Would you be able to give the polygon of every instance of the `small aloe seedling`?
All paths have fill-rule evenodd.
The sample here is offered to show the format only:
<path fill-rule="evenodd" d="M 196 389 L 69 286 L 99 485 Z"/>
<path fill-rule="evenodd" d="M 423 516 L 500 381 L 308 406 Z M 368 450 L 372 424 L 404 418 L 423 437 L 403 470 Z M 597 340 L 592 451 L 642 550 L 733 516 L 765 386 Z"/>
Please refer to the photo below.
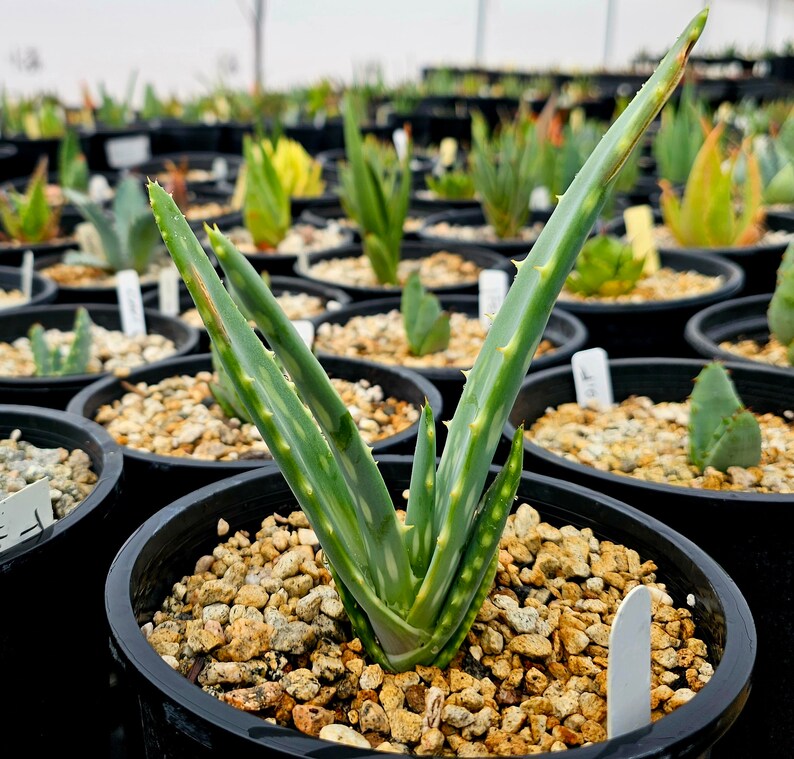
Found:
<path fill-rule="evenodd" d="M 433 293 L 426 291 L 417 272 L 413 272 L 406 281 L 402 292 L 400 308 L 405 331 L 411 353 L 417 357 L 447 349 L 450 339 L 450 315 L 442 309 L 438 297 Z"/>
<path fill-rule="evenodd" d="M 739 153 L 727 156 L 719 144 L 725 124 L 721 121 L 708 134 L 694 161 L 681 199 L 667 180 L 659 180 L 662 191 L 660 206 L 664 223 L 682 246 L 709 248 L 753 245 L 762 236 L 762 226 L 765 213 L 762 204 L 761 178 L 757 158 L 750 152 L 745 152 L 745 182 L 737 183 L 733 172 Z"/>
<path fill-rule="evenodd" d="M 72 189 L 82 192 L 87 192 L 89 183 L 89 173 L 87 160 L 83 152 L 76 132 L 70 129 L 66 133 L 59 144 L 58 155 L 58 182 L 61 188 Z"/>
<path fill-rule="evenodd" d="M 522 473 L 523 429 L 519 424 L 503 469 L 491 479 L 491 465 L 504 427 L 565 280 L 604 203 L 619 170 L 678 83 L 690 51 L 702 32 L 708 12 L 704 9 L 690 23 L 643 88 L 607 132 L 552 213 L 499 308 L 463 387 L 437 467 L 434 413 L 427 403 L 422 409 L 404 520 L 398 513 L 383 476 L 344 403 L 322 367 L 251 264 L 218 229 L 207 229 L 214 253 L 235 293 L 245 302 L 270 350 L 249 326 L 190 227 L 168 194 L 156 183 L 148 184 L 153 211 L 165 242 L 189 290 L 226 371 L 317 536 L 351 624 L 372 659 L 391 671 L 405 671 L 420 664 L 445 667 L 459 649 L 494 582 L 500 540 Z"/>
<path fill-rule="evenodd" d="M 268 139 L 263 140 L 262 145 L 268 155 L 288 197 L 316 197 L 322 195 L 325 189 L 325 183 L 322 179 L 322 165 L 317 159 L 312 157 L 298 141 L 282 136 L 275 143 Z"/>
<path fill-rule="evenodd" d="M 614 296 L 630 292 L 642 277 L 645 259 L 635 257 L 631 245 L 623 243 L 618 237 L 601 233 L 585 242 L 573 269 L 566 280 L 566 288 L 571 291 L 585 295 Z"/>
<path fill-rule="evenodd" d="M 787 357 L 790 364 L 794 365 L 794 242 L 790 242 L 784 253 L 777 274 L 777 282 L 767 312 L 767 321 L 770 333 L 782 344 L 787 347 Z"/>
<path fill-rule="evenodd" d="M 428 189 L 438 198 L 448 200 L 461 200 L 474 198 L 476 193 L 473 178 L 469 171 L 462 169 L 453 169 L 437 175 L 429 174 L 425 178 Z"/>
<path fill-rule="evenodd" d="M 759 424 L 752 412 L 745 408 L 724 365 L 718 362 L 711 362 L 704 367 L 696 378 L 693 390 L 690 396 L 689 443 L 689 461 L 701 471 L 710 466 L 725 473 L 730 466 L 749 467 L 758 465 L 761 459 L 761 436 Z"/>
<path fill-rule="evenodd" d="M 753 151 L 758 160 L 762 181 L 762 200 L 766 206 L 779 204 L 786 205 L 794 204 L 794 146 L 789 149 L 786 142 L 779 136 L 775 137 L 766 135 L 756 137 L 753 141 Z M 792 136 L 788 142 L 794 142 L 794 123 L 786 127 Z"/>
<path fill-rule="evenodd" d="M 88 245 L 86 261 L 115 272 L 132 268 L 140 274 L 146 271 L 155 255 L 161 247 L 157 226 L 153 223 L 140 182 L 132 177 L 127 177 L 120 182 L 116 190 L 110 214 L 82 193 L 71 190 L 65 190 L 66 195 L 76 207 L 78 211 L 96 231 L 96 236 L 84 236 L 81 241 Z"/>
<path fill-rule="evenodd" d="M 61 206 L 49 206 L 46 196 L 47 172 L 48 161 L 44 156 L 39 162 L 29 180 L 24 193 L 20 193 L 10 189 L 4 191 L 0 190 L 0 222 L 8 239 L 26 243 L 36 243 L 48 241 L 58 236 L 60 230 Z"/>
<path fill-rule="evenodd" d="M 76 309 L 73 327 L 73 338 L 65 354 L 59 345 L 49 346 L 44 328 L 41 324 L 33 324 L 29 330 L 28 334 L 35 365 L 35 375 L 40 377 L 65 376 L 85 373 L 88 364 L 91 357 L 92 333 L 92 321 L 86 308 L 81 306 Z"/>
<path fill-rule="evenodd" d="M 380 284 L 398 284 L 397 270 L 401 257 L 401 248 L 411 189 L 411 176 L 409 166 L 410 144 L 404 157 L 391 167 L 382 161 L 377 147 L 365 144 L 358 127 L 352 98 L 345 101 L 344 116 L 344 126 L 346 161 L 340 167 L 340 202 L 348 217 L 355 221 L 361 232 L 364 251 Z"/>

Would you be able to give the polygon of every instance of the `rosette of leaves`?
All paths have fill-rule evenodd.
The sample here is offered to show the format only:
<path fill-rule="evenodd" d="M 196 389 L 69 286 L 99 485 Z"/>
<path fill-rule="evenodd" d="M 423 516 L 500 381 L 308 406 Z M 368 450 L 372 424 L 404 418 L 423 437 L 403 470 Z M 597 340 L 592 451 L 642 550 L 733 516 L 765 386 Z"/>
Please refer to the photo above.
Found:
<path fill-rule="evenodd" d="M 371 658 L 390 671 L 405 671 L 420 664 L 445 667 L 459 649 L 491 588 L 497 569 L 499 540 L 513 503 L 522 471 L 523 429 L 517 428 L 505 465 L 486 488 L 502 430 L 527 372 L 561 288 L 597 217 L 620 167 L 678 83 L 690 51 L 702 32 L 708 11 L 703 10 L 693 19 L 643 88 L 597 146 L 557 206 L 534 245 L 531 260 L 522 263 L 467 378 L 437 465 L 434 417 L 429 405 L 423 406 L 404 518 L 398 513 L 370 449 L 364 443 L 347 408 L 322 367 L 244 255 L 217 229 L 207 231 L 217 260 L 267 341 L 269 350 L 249 326 L 194 234 L 167 193 L 156 183 L 148 184 L 156 222 L 205 324 L 229 377 L 317 536 L 351 624 Z"/>
<path fill-rule="evenodd" d="M 2 239 L 26 243 L 37 243 L 44 242 L 57 238 L 60 232 L 62 205 L 48 205 L 46 194 L 48 161 L 46 156 L 40 159 L 33 173 L 29 179 L 24 193 L 20 193 L 13 189 L 0 190 L 0 221 L 3 231 Z"/>
<path fill-rule="evenodd" d="M 631 245 L 623 243 L 617 236 L 601 234 L 591 238 L 585 242 L 573 268 L 566 280 L 565 286 L 568 290 L 587 296 L 601 296 L 612 297 L 630 292 L 642 277 L 645 260 L 635 256 Z"/>

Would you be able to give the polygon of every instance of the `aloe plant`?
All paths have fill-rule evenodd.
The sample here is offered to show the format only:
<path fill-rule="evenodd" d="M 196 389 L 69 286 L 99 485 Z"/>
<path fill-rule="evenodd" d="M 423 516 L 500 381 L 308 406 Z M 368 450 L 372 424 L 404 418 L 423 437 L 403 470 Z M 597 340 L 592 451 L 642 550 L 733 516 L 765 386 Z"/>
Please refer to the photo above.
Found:
<path fill-rule="evenodd" d="M 81 147 L 78 135 L 75 131 L 70 129 L 66 133 L 59 144 L 58 155 L 58 182 L 61 188 L 87 192 L 89 183 L 89 176 L 88 163 Z"/>
<path fill-rule="evenodd" d="M 753 151 L 758 160 L 762 183 L 762 202 L 766 205 L 794 205 L 794 145 L 790 145 L 794 140 L 794 122 L 789 122 L 785 128 L 791 135 L 787 142 L 783 135 L 775 136 L 764 135 L 756 137 L 753 141 Z"/>
<path fill-rule="evenodd" d="M 490 467 L 503 428 L 561 288 L 619 170 L 680 79 L 689 53 L 702 32 L 708 12 L 704 9 L 690 23 L 644 87 L 599 143 L 554 211 L 533 248 L 531 259 L 523 261 L 468 376 L 448 430 L 448 436 L 437 468 L 434 417 L 430 405 L 423 406 L 404 522 L 400 519 L 370 449 L 363 442 L 348 411 L 320 365 L 249 262 L 217 228 L 208 231 L 211 245 L 228 281 L 246 305 L 273 352 L 254 333 L 222 283 L 203 248 L 167 193 L 157 183 L 148 183 L 153 212 L 162 235 L 200 313 L 226 371 L 318 537 L 349 618 L 369 655 L 392 672 L 424 664 L 445 667 L 464 639 L 496 575 L 499 539 L 516 494 L 522 469 L 523 429 L 517 428 L 505 465 L 486 490 Z M 289 382 L 274 358 L 274 352 L 291 378 Z"/>
<path fill-rule="evenodd" d="M 683 246 L 708 248 L 750 245 L 760 240 L 765 212 L 762 203 L 761 177 L 757 159 L 744 145 L 739 152 L 727 155 L 720 142 L 725 125 L 721 121 L 708 134 L 693 163 L 681 199 L 667 180 L 660 180 L 661 191 L 660 208 L 664 222 L 677 241 Z M 744 155 L 745 179 L 740 184 L 734 175 L 734 168 L 742 151 Z"/>
<path fill-rule="evenodd" d="M 537 185 L 535 142 L 531 137 L 531 125 L 525 122 L 520 114 L 511 122 L 503 122 L 494 134 L 489 134 L 487 123 L 480 113 L 473 113 L 472 118 L 472 146 L 470 158 L 472 178 L 486 219 L 499 239 L 516 238 L 526 223 L 530 212 L 529 203 L 532 192 Z"/>
<path fill-rule="evenodd" d="M 418 272 L 413 272 L 408 278 L 403 288 L 400 308 L 404 327 L 410 351 L 414 356 L 421 356 L 446 349 L 450 340 L 450 315 L 442 309 L 438 297 L 425 289 L 421 282 Z"/>
<path fill-rule="evenodd" d="M 40 159 L 28 182 L 24 193 L 20 193 L 12 189 L 0 190 L 0 223 L 7 239 L 24 243 L 38 243 L 51 240 L 59 235 L 62 205 L 50 206 L 47 201 L 46 194 L 48 160 L 46 156 Z"/>
<path fill-rule="evenodd" d="M 617 236 L 600 234 L 585 242 L 573 268 L 566 280 L 565 286 L 568 290 L 585 295 L 614 296 L 629 293 L 643 276 L 644 258 L 636 258 L 630 244 L 625 244 Z"/>
<path fill-rule="evenodd" d="M 693 390 L 690 396 L 690 416 L 688 424 L 690 462 L 702 471 L 709 466 L 724 472 L 731 466 L 747 467 L 757 466 L 761 459 L 761 436 L 759 424 L 754 415 L 744 406 L 724 365 L 715 361 L 707 364 L 696 377 Z"/>
<path fill-rule="evenodd" d="M 365 143 L 359 130 L 352 98 L 347 98 L 343 112 L 346 160 L 340 167 L 340 202 L 346 214 L 357 223 L 361 234 L 364 251 L 380 284 L 398 284 L 398 267 L 401 256 L 401 248 L 411 189 L 411 176 L 409 167 L 410 145 L 405 156 L 394 166 L 390 167 L 382 160 L 376 147 Z"/>
<path fill-rule="evenodd" d="M 790 364 L 794 365 L 794 242 L 791 242 L 784 252 L 777 274 L 777 279 L 775 288 L 767 310 L 767 321 L 770 333 L 783 345 L 787 347 L 787 357 Z"/>
<path fill-rule="evenodd" d="M 476 193 L 474 181 L 470 172 L 464 169 L 453 169 L 437 175 L 429 174 L 425 177 L 427 187 L 436 197 L 446 200 L 454 200 L 473 199 Z"/>
<path fill-rule="evenodd" d="M 57 345 L 52 346 L 48 343 L 44 327 L 38 323 L 32 325 L 28 332 L 28 338 L 30 343 L 35 365 L 35 376 L 43 377 L 58 376 L 66 376 L 85 373 L 88 364 L 91 356 L 92 334 L 91 330 L 93 323 L 86 308 L 81 306 L 76 309 L 73 325 L 73 338 L 65 354 L 61 351 L 61 347 Z"/>
<path fill-rule="evenodd" d="M 147 206 L 145 192 L 136 178 L 126 177 L 117 186 L 110 213 L 81 193 L 71 190 L 64 190 L 65 194 L 90 226 L 95 230 L 95 235 L 79 235 L 83 250 L 79 253 L 81 262 L 88 263 L 116 272 L 132 268 L 140 274 L 146 272 L 154 257 L 161 248 L 157 226 L 153 223 Z M 77 255 L 70 260 L 77 262 Z"/>

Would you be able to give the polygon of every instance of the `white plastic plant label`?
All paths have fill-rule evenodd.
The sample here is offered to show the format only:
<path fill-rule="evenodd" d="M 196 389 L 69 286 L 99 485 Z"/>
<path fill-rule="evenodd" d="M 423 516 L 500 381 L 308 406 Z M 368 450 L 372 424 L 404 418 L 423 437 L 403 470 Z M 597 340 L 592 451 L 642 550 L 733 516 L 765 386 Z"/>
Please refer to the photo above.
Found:
<path fill-rule="evenodd" d="M 89 177 L 88 191 L 88 195 L 93 203 L 101 204 L 113 197 L 113 191 L 106 177 L 96 174 Z"/>
<path fill-rule="evenodd" d="M 399 160 L 402 161 L 406 158 L 408 150 L 408 135 L 404 129 L 401 128 L 394 130 L 392 137 L 393 143 Z"/>
<path fill-rule="evenodd" d="M 605 408 L 612 406 L 614 402 L 611 379 L 608 364 L 608 356 L 604 349 L 596 347 L 574 353 L 571 359 L 577 402 L 580 407 L 588 407 L 594 402 L 598 405 Z"/>
<path fill-rule="evenodd" d="M 479 276 L 479 291 L 478 306 L 480 322 L 485 329 L 489 329 L 493 318 L 500 308 L 507 294 L 509 287 L 509 279 L 507 271 L 494 269 L 484 269 Z"/>
<path fill-rule="evenodd" d="M 626 208 L 623 213 L 623 217 L 626 230 L 626 237 L 632 247 L 633 254 L 636 259 L 645 259 L 643 271 L 646 275 L 654 273 L 660 268 L 659 254 L 653 236 L 653 213 L 650 205 L 640 205 Z"/>
<path fill-rule="evenodd" d="M 612 624 L 610 633 L 607 678 L 607 732 L 610 739 L 650 724 L 651 720 L 650 686 L 651 682 L 651 643 L 650 638 L 651 616 L 651 594 L 647 587 L 639 585 L 629 592 L 619 606 Z"/>
<path fill-rule="evenodd" d="M 548 188 L 544 186 L 538 186 L 531 191 L 529 205 L 530 210 L 544 210 L 551 207 L 551 195 Z"/>
<path fill-rule="evenodd" d="M 222 181 L 227 179 L 228 175 L 228 163 L 226 159 L 222 157 L 217 157 L 213 159 L 211 166 L 211 175 L 215 181 Z"/>
<path fill-rule="evenodd" d="M 448 168 L 454 165 L 457 158 L 458 148 L 458 143 L 456 139 L 451 137 L 444 137 L 439 144 L 439 164 L 443 167 Z"/>
<path fill-rule="evenodd" d="M 0 500 L 0 552 L 37 534 L 55 521 L 50 496 L 49 478 L 45 477 L 28 485 L 21 490 L 11 494 Z"/>
<path fill-rule="evenodd" d="M 128 168 L 137 164 L 147 161 L 151 158 L 151 148 L 149 135 L 135 135 L 108 139 L 105 144 L 105 151 L 107 163 L 111 168 L 118 169 Z"/>
<path fill-rule="evenodd" d="M 117 283 L 116 287 L 123 333 L 127 336 L 146 335 L 146 325 L 139 279 L 137 272 L 131 268 L 117 272 Z"/>
<path fill-rule="evenodd" d="M 170 316 L 178 316 L 180 312 L 180 302 L 179 285 L 181 280 L 177 269 L 173 266 L 169 266 L 160 270 L 158 278 L 158 306 L 160 311 L 164 314 Z"/>
<path fill-rule="evenodd" d="M 308 320 L 293 320 L 292 323 L 309 349 L 312 349 L 315 336 L 315 329 L 313 323 Z"/>
<path fill-rule="evenodd" d="M 32 288 L 34 265 L 34 254 L 32 250 L 27 250 L 23 255 L 23 259 L 21 267 L 21 277 L 20 288 L 25 299 L 29 301 L 32 296 Z"/>

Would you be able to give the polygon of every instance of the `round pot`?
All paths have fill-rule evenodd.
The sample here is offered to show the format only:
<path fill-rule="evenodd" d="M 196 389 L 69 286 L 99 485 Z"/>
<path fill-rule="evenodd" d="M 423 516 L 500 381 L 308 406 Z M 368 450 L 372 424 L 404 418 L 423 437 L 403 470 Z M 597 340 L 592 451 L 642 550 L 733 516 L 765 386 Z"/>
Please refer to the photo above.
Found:
<path fill-rule="evenodd" d="M 0 305 L 0 313 L 4 314 L 24 307 L 47 304 L 55 301 L 58 289 L 56 284 L 50 280 L 38 274 L 34 271 L 32 277 L 31 298 L 18 304 Z M 0 290 L 21 290 L 21 270 L 17 267 L 10 267 L 0 266 Z"/>
<path fill-rule="evenodd" d="M 126 169 L 138 162 L 133 156 L 139 152 L 139 148 L 136 144 L 135 150 L 131 152 L 131 160 L 127 159 L 125 151 L 118 152 L 114 150 L 114 141 L 132 138 L 142 138 L 143 151 L 151 155 L 151 126 L 145 123 L 138 123 L 120 127 L 111 127 L 98 124 L 95 130 L 86 133 L 86 143 L 84 149 L 90 170 L 101 172 Z"/>
<path fill-rule="evenodd" d="M 18 148 L 13 144 L 6 142 L 0 142 L 0 181 L 5 181 L 13 178 L 17 176 L 21 173 L 20 169 L 19 154 Z"/>
<path fill-rule="evenodd" d="M 762 366 L 776 372 L 791 373 L 791 366 L 776 366 L 734 353 L 721 347 L 722 342 L 735 342 L 746 339 L 751 339 L 763 345 L 769 340 L 770 334 L 767 317 L 767 312 L 773 293 L 768 293 L 731 299 L 714 304 L 695 313 L 686 323 L 684 333 L 685 339 L 697 355 L 710 359 L 745 362 L 755 366 Z"/>
<path fill-rule="evenodd" d="M 532 362 L 530 372 L 569 361 L 572 355 L 586 344 L 587 330 L 578 318 L 554 308 L 544 330 L 543 338 L 549 340 L 555 346 L 555 350 L 537 357 Z M 463 370 L 471 367 L 433 367 L 411 366 L 413 370 L 430 380 L 441 392 L 445 409 L 450 416 L 456 407 L 465 382 Z M 384 313 L 400 308 L 400 297 L 356 302 L 323 316 L 312 320 L 317 330 L 323 323 L 346 324 L 352 317 Z M 442 308 L 450 312 L 457 311 L 472 317 L 478 317 L 478 297 L 474 295 L 440 295 L 439 299 Z M 334 355 L 319 348 L 315 342 L 315 352 L 320 357 Z M 444 431 L 442 424 L 439 433 L 442 440 Z M 441 421 L 440 415 L 436 414 L 436 423 Z M 356 360 L 370 361 L 363 357 Z"/>
<path fill-rule="evenodd" d="M 182 146 L 178 146 L 170 151 L 158 152 L 149 160 L 130 167 L 129 172 L 134 175 L 139 176 L 144 181 L 155 178 L 166 171 L 165 165 L 169 160 L 179 166 L 182 161 L 186 161 L 190 170 L 200 170 L 212 173 L 216 161 L 221 160 L 226 163 L 226 174 L 207 177 L 206 179 L 188 180 L 189 187 L 196 189 L 210 189 L 215 187 L 220 183 L 233 185 L 243 161 L 240 155 L 229 153 L 221 153 L 214 149 L 198 150 L 192 149 Z"/>
<path fill-rule="evenodd" d="M 661 265 L 679 271 L 693 271 L 710 276 L 721 275 L 724 279 L 723 284 L 713 291 L 705 294 L 662 301 L 641 303 L 620 303 L 608 300 L 585 302 L 558 299 L 556 307 L 575 315 L 584 323 L 588 331 L 588 347 L 601 347 L 613 358 L 636 356 L 672 356 L 691 357 L 695 355 L 684 337 L 684 329 L 688 319 L 705 306 L 722 301 L 738 294 L 743 286 L 744 272 L 737 264 L 717 256 L 708 257 L 686 252 L 665 252 L 660 254 Z"/>
<path fill-rule="evenodd" d="M 171 153 L 179 151 L 212 152 L 219 149 L 223 129 L 221 124 L 188 123 L 175 119 L 167 119 L 152 123 L 150 135 L 152 154 L 157 155 Z"/>
<path fill-rule="evenodd" d="M 339 306 L 345 306 L 352 301 L 351 297 L 342 289 L 321 283 L 298 277 L 274 276 L 270 278 L 270 290 L 277 296 L 287 292 L 294 293 L 303 293 L 320 298 L 324 303 L 328 312 L 334 310 Z M 180 315 L 189 310 L 194 308 L 195 304 L 184 283 L 180 281 L 179 298 Z M 143 294 L 142 299 L 145 308 L 160 311 L 158 288 L 154 288 Z M 210 352 L 210 339 L 206 329 L 197 326 L 199 333 L 199 340 L 196 353 Z"/>
<path fill-rule="evenodd" d="M 333 204 L 309 207 L 301 213 L 300 220 L 322 228 L 333 222 L 344 222 L 351 225 L 352 242 L 361 243 L 361 234 L 354 222 L 348 222 L 346 213 L 337 199 Z M 415 207 L 411 205 L 408 210 L 404 227 L 403 241 L 414 241 L 419 240 L 418 231 L 425 219 L 431 213 L 428 208 Z"/>
<path fill-rule="evenodd" d="M 429 229 L 436 224 L 445 222 L 457 226 L 481 226 L 487 223 L 482 208 L 468 210 L 453 210 L 427 216 L 417 233 L 420 240 L 432 242 L 436 244 L 447 244 L 462 243 L 465 241 L 457 237 L 445 237 L 434 233 Z M 520 240 L 515 238 L 495 241 L 471 239 L 464 242 L 494 250 L 506 256 L 511 257 L 527 253 L 533 245 L 535 240 Z M 527 225 L 546 222 L 550 215 L 551 211 L 531 211 L 527 221 Z"/>
<path fill-rule="evenodd" d="M 74 236 L 74 228 L 84 220 L 77 212 L 66 207 L 62 213 L 60 225 L 60 236 L 52 240 L 35 243 L 28 243 L 17 241 L 6 241 L 0 240 L 0 266 L 21 266 L 25 252 L 29 250 L 33 251 L 35 258 L 45 255 L 59 253 L 76 247 L 76 240 Z"/>
<path fill-rule="evenodd" d="M 346 160 L 346 148 L 336 148 L 338 149 L 323 150 L 316 155 L 317 160 L 323 165 L 323 176 L 330 186 L 336 186 L 340 184 L 340 177 L 338 163 Z M 411 182 L 414 189 L 419 189 L 425 186 L 425 175 L 433 170 L 434 159 L 428 156 L 413 155 L 410 160 Z M 389 129 L 389 135 L 394 130 Z"/>
<path fill-rule="evenodd" d="M 774 291 L 777 272 L 784 251 L 789 240 L 769 244 L 760 244 L 738 247 L 699 248 L 695 247 L 671 247 L 659 246 L 659 252 L 676 251 L 696 253 L 705 256 L 718 255 L 739 265 L 745 273 L 745 282 L 742 294 L 750 295 Z M 794 231 L 794 220 L 789 224 L 784 220 L 773 217 L 767 219 L 766 225 L 769 230 L 789 232 Z M 620 236 L 625 235 L 625 225 L 622 218 L 617 218 L 605 223 L 606 232 Z M 655 224 L 663 224 L 661 213 L 657 209 L 654 213 Z"/>
<path fill-rule="evenodd" d="M 467 199 L 445 199 L 432 196 L 428 190 L 414 192 L 411 197 L 410 202 L 410 207 L 427 211 L 429 216 L 448 211 L 459 210 L 476 210 L 480 208 L 480 204 L 479 200 L 473 198 Z"/>
<path fill-rule="evenodd" d="M 233 461 L 210 461 L 188 456 L 174 456 L 152 453 L 123 445 L 125 475 L 129 481 L 124 495 L 129 505 L 127 527 L 129 533 L 159 508 L 192 490 L 230 476 L 273 465 L 272 459 L 253 459 Z M 129 386 L 143 382 L 153 384 L 176 375 L 193 375 L 203 371 L 212 371 L 212 360 L 209 353 L 184 356 L 132 371 L 126 379 L 108 375 L 85 387 L 73 397 L 67 407 L 69 412 L 94 421 L 99 408 L 122 398 L 129 390 Z M 336 357 L 323 357 L 321 361 L 329 376 L 355 381 L 365 378 L 373 385 L 380 385 L 387 396 L 393 396 L 419 407 L 427 399 L 434 409 L 442 403 L 438 390 L 427 380 L 417 373 L 400 367 L 383 367 Z M 414 449 L 418 427 L 416 423 L 401 432 L 373 443 L 371 448 L 376 452 L 406 453 Z"/>
<path fill-rule="evenodd" d="M 717 746 L 711 756 L 779 756 L 778 731 L 794 725 L 794 703 L 788 697 L 788 684 L 779 674 L 794 667 L 794 550 L 788 536 L 787 517 L 794 504 L 794 494 L 756 493 L 700 489 L 641 480 L 631 476 L 603 471 L 562 457 L 525 438 L 525 468 L 582 485 L 633 504 L 642 511 L 684 534 L 711 556 L 730 574 L 746 597 L 758 628 L 758 656 L 749 703 L 724 743 L 725 754 Z M 635 358 L 608 361 L 616 403 L 632 395 L 648 396 L 656 402 L 685 400 L 691 393 L 693 381 L 705 363 L 702 359 Z M 549 408 L 577 401 L 571 367 L 563 366 L 527 375 L 505 428 L 506 441 L 522 421 L 528 430 Z M 794 387 L 794 372 L 786 376 L 740 362 L 725 362 L 740 397 L 755 413 L 771 412 L 780 415 L 790 409 Z"/>
<path fill-rule="evenodd" d="M 16 695 L 4 703 L 4 721 L 22 734 L 28 745 L 47 752 L 62 751 L 75 727 L 90 712 L 94 726 L 79 738 L 82 751 L 107 752 L 107 731 L 103 729 L 110 690 L 110 662 L 102 602 L 105 573 L 122 540 L 117 528 L 122 490 L 122 455 L 119 447 L 101 426 L 76 415 L 33 406 L 4 404 L 0 406 L 0 438 L 7 439 L 14 430 L 20 430 L 22 439 L 42 448 L 62 448 L 85 451 L 98 478 L 93 490 L 69 513 L 24 542 L 16 543 L 0 553 L 0 591 L 7 609 L 6 622 L 0 630 L 0 665 Z M 80 622 L 69 623 L 78 609 Z M 57 576 L 69 575 L 69 581 L 61 582 Z"/>
<path fill-rule="evenodd" d="M 141 625 L 152 617 L 176 580 L 192 571 L 197 557 L 210 551 L 218 543 L 217 524 L 220 516 L 235 530 L 248 529 L 253 533 L 267 514 L 294 510 L 294 499 L 278 469 L 269 469 L 232 477 L 193 492 L 162 509 L 135 532 L 116 557 L 106 578 L 105 609 L 110 628 L 111 649 L 121 669 L 122 681 L 138 698 L 145 755 L 163 757 L 208 757 L 240 749 L 255 757 L 288 756 L 377 757 L 382 753 L 334 744 L 270 723 L 215 699 L 164 662 L 141 633 Z M 714 561 L 684 537 L 632 507 L 591 490 L 540 475 L 523 472 L 518 490 L 519 499 L 531 502 L 545 520 L 557 526 L 568 525 L 592 529 L 596 537 L 620 543 L 657 562 L 670 594 L 679 599 L 691 592 L 696 598 L 693 612 L 712 659 L 719 662 L 711 682 L 685 705 L 646 727 L 605 742 L 574 749 L 576 758 L 703 757 L 737 717 L 747 696 L 755 651 L 753 619 L 734 583 Z M 409 483 L 413 461 L 409 456 L 378 456 L 379 468 L 396 503 Z"/>
<path fill-rule="evenodd" d="M 314 253 L 298 259 L 294 267 L 295 275 L 308 281 L 338 287 L 348 294 L 352 300 L 359 301 L 400 295 L 402 286 L 377 285 L 369 286 L 349 284 L 341 280 L 330 281 L 312 274 L 311 268 L 316 262 L 351 257 L 365 256 L 362 244 L 353 244 L 337 250 Z M 459 244 L 444 246 L 444 250 L 454 253 L 484 269 L 496 269 L 506 271 L 512 278 L 516 269 L 509 260 L 494 251 L 484 248 Z M 426 242 L 408 241 L 401 245 L 401 258 L 414 260 L 424 258 L 440 250 L 438 245 Z M 465 283 L 456 283 L 426 288 L 438 294 L 476 294 L 478 290 L 478 279 Z"/>
<path fill-rule="evenodd" d="M 95 373 L 56 377 L 0 377 L 0 396 L 7 402 L 33 405 L 56 409 L 65 409 L 69 401 L 79 391 L 104 375 Z M 77 304 L 60 304 L 25 307 L 0 316 L 0 342 L 9 342 L 26 335 L 32 324 L 39 323 L 46 329 L 56 328 L 65 331 L 72 330 Z M 157 312 L 144 310 L 148 332 L 160 334 L 172 340 L 176 347 L 176 355 L 186 355 L 195 351 L 198 343 L 198 331 L 174 317 L 168 317 Z M 85 304 L 93 322 L 107 329 L 121 330 L 120 312 L 116 306 L 101 304 Z"/>

